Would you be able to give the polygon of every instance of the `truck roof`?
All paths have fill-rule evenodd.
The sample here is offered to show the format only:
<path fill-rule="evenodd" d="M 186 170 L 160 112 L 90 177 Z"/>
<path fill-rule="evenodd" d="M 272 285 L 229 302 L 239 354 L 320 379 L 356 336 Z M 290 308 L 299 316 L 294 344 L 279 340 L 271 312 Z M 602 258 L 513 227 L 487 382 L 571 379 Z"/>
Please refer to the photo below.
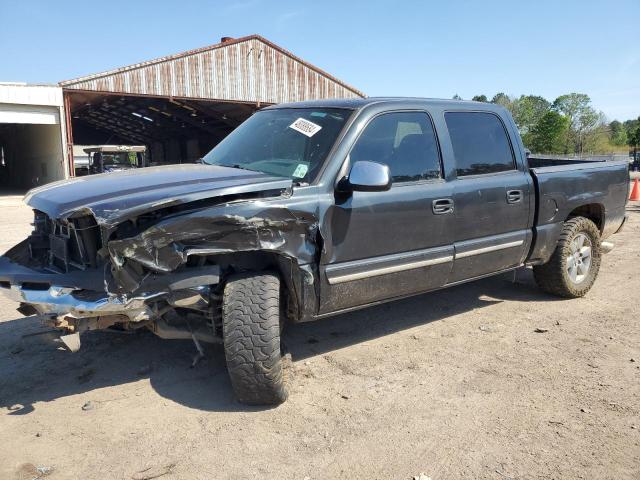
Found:
<path fill-rule="evenodd" d="M 373 104 L 393 104 L 399 107 L 420 104 L 448 108 L 475 110 L 480 109 L 494 111 L 502 111 L 504 107 L 491 103 L 465 100 L 442 99 L 411 97 L 370 97 L 366 98 L 340 99 L 326 99 L 289 103 L 285 103 L 271 106 L 264 109 L 295 108 L 339 108 L 357 110 Z"/>

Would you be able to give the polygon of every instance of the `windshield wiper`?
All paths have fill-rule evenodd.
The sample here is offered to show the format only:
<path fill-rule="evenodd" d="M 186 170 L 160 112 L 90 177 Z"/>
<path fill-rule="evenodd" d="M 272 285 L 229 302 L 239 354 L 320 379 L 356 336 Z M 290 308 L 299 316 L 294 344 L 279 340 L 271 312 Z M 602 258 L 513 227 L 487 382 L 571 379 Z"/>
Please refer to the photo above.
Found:
<path fill-rule="evenodd" d="M 244 170 L 251 171 L 255 172 L 256 170 L 251 169 L 241 165 L 242 164 L 233 164 L 229 165 L 225 164 L 218 164 L 218 166 L 222 166 L 230 168 L 240 169 Z M 210 165 L 214 165 L 216 164 L 212 164 Z"/>

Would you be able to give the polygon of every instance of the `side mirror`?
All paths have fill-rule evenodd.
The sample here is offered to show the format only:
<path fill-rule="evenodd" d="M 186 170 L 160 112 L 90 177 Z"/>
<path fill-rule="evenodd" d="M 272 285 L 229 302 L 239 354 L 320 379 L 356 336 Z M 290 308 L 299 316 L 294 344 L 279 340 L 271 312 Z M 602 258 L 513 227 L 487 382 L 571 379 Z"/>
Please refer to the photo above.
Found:
<path fill-rule="evenodd" d="M 356 191 L 366 191 L 370 192 L 377 191 L 385 191 L 391 189 L 392 181 L 389 167 L 386 165 L 369 161 L 357 161 L 352 166 L 348 176 L 343 178 L 338 185 L 339 190 L 351 192 Z"/>

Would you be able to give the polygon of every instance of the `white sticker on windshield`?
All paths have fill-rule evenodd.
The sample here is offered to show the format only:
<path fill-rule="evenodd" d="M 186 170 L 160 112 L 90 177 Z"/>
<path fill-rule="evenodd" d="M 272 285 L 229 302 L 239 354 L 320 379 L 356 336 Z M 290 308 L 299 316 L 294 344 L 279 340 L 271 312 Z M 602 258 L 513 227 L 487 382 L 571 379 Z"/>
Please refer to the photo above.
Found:
<path fill-rule="evenodd" d="M 292 175 L 293 177 L 298 178 L 303 178 L 306 174 L 308 170 L 308 165 L 304 164 L 298 164 L 298 165 Z"/>
<path fill-rule="evenodd" d="M 307 136 L 307 137 L 311 137 L 323 128 L 321 126 L 314 123 L 303 118 L 299 118 L 292 123 L 289 127 Z"/>

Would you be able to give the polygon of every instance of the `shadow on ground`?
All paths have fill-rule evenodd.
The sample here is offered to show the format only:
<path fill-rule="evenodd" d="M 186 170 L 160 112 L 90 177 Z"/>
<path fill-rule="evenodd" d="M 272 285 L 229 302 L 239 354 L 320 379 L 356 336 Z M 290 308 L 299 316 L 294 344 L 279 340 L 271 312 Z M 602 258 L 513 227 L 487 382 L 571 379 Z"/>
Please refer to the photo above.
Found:
<path fill-rule="evenodd" d="M 147 332 L 128 334 L 105 332 L 92 332 L 84 336 L 82 350 L 73 354 L 58 348 L 36 316 L 0 323 L 0 407 L 10 408 L 9 415 L 27 415 L 33 411 L 36 403 L 50 401 L 67 396 L 88 393 L 95 389 L 134 382 L 142 378 L 149 378 L 152 386 L 159 395 L 188 407 L 208 411 L 248 411 L 260 409 L 241 405 L 234 400 L 224 363 L 224 356 L 221 346 L 207 347 L 207 357 L 194 368 L 189 368 L 196 351 L 192 343 L 187 341 L 164 341 Z M 294 362 L 435 321 L 445 321 L 448 317 L 504 301 L 542 301 L 554 299 L 535 289 L 530 271 L 519 270 L 515 284 L 513 273 L 377 306 L 315 322 L 289 326 L 284 338 Z"/>

